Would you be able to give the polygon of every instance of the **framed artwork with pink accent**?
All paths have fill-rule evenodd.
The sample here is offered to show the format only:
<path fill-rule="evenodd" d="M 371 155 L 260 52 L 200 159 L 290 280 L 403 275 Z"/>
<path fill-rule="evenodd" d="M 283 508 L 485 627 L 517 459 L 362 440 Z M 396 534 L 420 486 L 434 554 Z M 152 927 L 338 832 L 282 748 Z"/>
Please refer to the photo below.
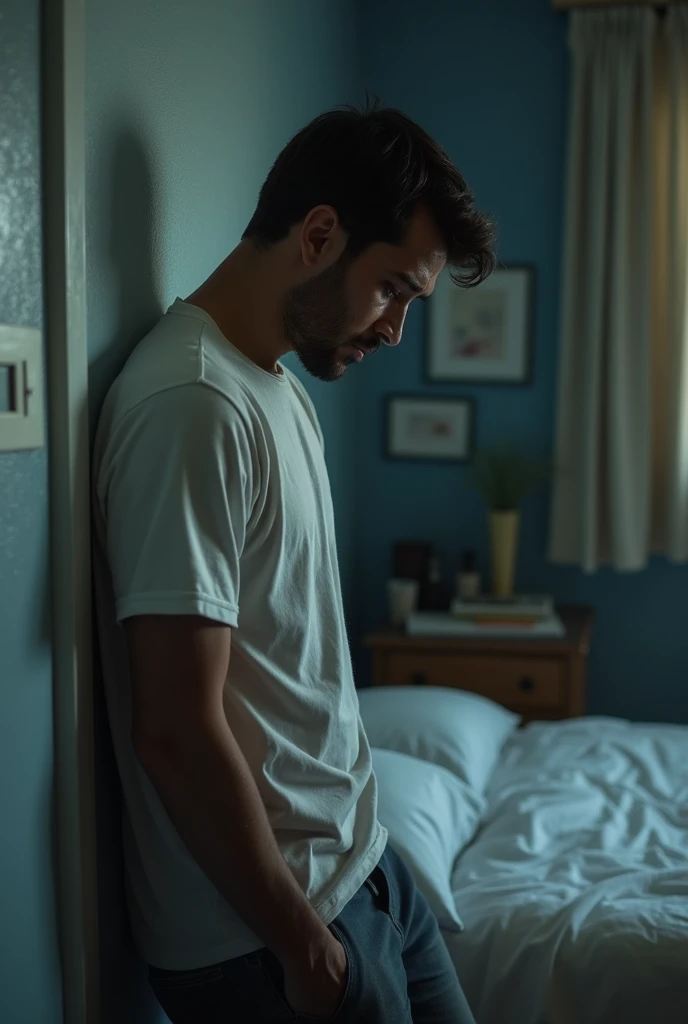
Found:
<path fill-rule="evenodd" d="M 475 288 L 460 288 L 452 282 L 447 269 L 440 275 L 430 302 L 429 321 L 426 348 L 426 362 L 427 378 L 432 381 L 497 384 L 525 384 L 530 382 L 532 374 L 534 268 L 529 265 L 514 265 L 495 270 L 489 278 Z"/>
<path fill-rule="evenodd" d="M 464 462 L 470 460 L 473 452 L 474 404 L 471 399 L 449 397 L 441 398 L 435 396 L 399 394 L 386 396 L 386 423 L 385 454 L 388 458 L 397 459 L 442 462 Z"/>

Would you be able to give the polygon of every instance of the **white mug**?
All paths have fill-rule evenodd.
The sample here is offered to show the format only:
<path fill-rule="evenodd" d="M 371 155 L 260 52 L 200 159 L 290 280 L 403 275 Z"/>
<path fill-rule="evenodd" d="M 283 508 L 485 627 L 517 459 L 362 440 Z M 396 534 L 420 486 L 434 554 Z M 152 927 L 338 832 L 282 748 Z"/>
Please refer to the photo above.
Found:
<path fill-rule="evenodd" d="M 387 581 L 387 586 L 389 613 L 389 619 L 392 626 L 403 626 L 408 616 L 417 609 L 419 585 L 417 580 L 412 579 L 392 578 Z"/>

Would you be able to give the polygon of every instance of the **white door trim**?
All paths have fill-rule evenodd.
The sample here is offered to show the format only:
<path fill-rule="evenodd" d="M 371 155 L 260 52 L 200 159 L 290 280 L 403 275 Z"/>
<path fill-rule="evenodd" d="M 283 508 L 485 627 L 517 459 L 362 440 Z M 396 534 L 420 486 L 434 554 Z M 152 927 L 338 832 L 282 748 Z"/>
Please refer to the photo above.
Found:
<path fill-rule="evenodd" d="M 64 1010 L 64 1024 L 95 1024 L 99 1021 L 98 940 L 93 737 L 89 447 L 85 251 L 85 51 L 84 0 L 48 0 L 42 6 L 43 123 L 42 127 L 45 319 L 47 360 L 48 448 L 50 487 L 53 679 L 59 911 Z"/>

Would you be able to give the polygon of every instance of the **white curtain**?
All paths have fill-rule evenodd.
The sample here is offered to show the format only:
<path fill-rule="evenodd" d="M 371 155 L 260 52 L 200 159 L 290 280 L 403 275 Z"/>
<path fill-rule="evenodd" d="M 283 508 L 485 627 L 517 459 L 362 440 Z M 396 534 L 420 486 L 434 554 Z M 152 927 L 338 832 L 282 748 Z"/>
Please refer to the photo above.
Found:
<path fill-rule="evenodd" d="M 669 127 L 667 172 L 668 180 L 668 230 L 666 235 L 669 273 L 666 280 L 668 295 L 667 339 L 664 378 L 658 391 L 658 400 L 666 415 L 664 431 L 667 441 L 667 465 L 665 477 L 661 482 L 666 491 L 666 501 L 660 503 L 659 544 L 671 559 L 678 561 L 688 560 L 688 5 L 679 5 L 667 11 L 664 38 L 667 50 L 669 75 L 668 112 Z"/>
<path fill-rule="evenodd" d="M 671 8 L 663 20 L 649 7 L 574 12 L 571 17 L 573 72 L 562 293 L 561 344 L 555 478 L 549 557 L 593 571 L 605 562 L 623 571 L 644 568 L 651 551 L 661 551 L 677 561 L 688 557 L 688 367 L 687 329 L 688 149 L 687 122 L 688 14 L 683 5 Z"/>

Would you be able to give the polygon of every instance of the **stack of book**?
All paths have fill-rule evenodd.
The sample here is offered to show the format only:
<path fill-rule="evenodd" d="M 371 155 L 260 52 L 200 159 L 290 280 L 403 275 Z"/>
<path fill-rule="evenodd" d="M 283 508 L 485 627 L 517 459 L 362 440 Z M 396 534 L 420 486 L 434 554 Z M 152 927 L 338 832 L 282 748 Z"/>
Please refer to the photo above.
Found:
<path fill-rule="evenodd" d="M 510 637 L 556 638 L 565 635 L 565 628 L 555 610 L 553 598 L 543 595 L 525 595 L 506 600 L 484 597 L 471 601 L 454 600 L 448 614 L 416 612 L 409 616 L 406 623 L 406 630 L 409 635 L 455 636 L 469 638 L 489 636 Z"/>

